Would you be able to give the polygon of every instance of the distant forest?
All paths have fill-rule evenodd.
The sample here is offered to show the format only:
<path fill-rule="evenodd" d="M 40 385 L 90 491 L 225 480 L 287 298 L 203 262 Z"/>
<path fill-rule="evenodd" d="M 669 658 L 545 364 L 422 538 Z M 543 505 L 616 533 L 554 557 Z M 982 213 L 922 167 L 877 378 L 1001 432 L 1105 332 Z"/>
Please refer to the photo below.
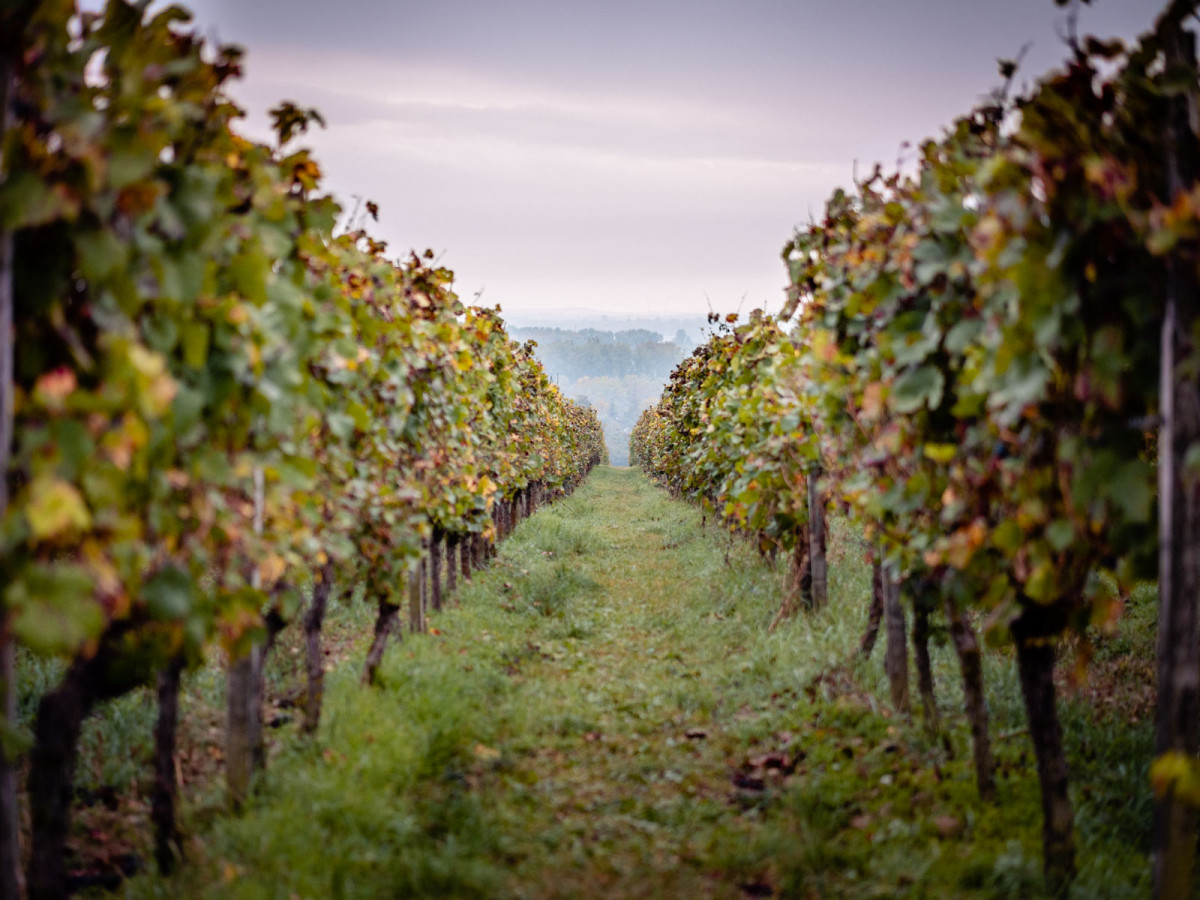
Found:
<path fill-rule="evenodd" d="M 608 331 L 593 328 L 571 329 L 552 327 L 514 327 L 509 333 L 519 341 L 535 340 L 537 355 L 549 375 L 566 395 L 595 407 L 605 429 L 611 464 L 621 466 L 628 465 L 628 442 L 631 431 L 641 412 L 657 400 L 673 369 L 698 344 L 700 335 L 678 328 L 673 341 L 666 341 L 661 333 L 642 328 Z"/>

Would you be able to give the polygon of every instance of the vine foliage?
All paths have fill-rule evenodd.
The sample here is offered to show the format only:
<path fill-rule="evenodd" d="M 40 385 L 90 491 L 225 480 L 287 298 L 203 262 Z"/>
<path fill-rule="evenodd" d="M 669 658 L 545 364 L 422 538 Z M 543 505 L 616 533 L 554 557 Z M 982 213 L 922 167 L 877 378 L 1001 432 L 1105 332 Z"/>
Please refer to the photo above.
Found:
<path fill-rule="evenodd" d="M 993 642 L 1014 644 L 1042 785 L 1046 875 L 1051 889 L 1064 892 L 1075 871 L 1073 817 L 1053 680 L 1054 646 L 1070 633 L 1086 664 L 1092 627 L 1113 624 L 1135 581 L 1160 576 L 1159 754 L 1153 780 L 1159 799 L 1155 865 L 1158 896 L 1181 896 L 1192 877 L 1197 787 L 1197 590 L 1193 509 L 1200 438 L 1195 419 L 1200 173 L 1195 171 L 1198 83 L 1194 35 L 1185 27 L 1197 4 L 1174 2 L 1139 42 L 1075 40 L 1067 64 L 1015 98 L 1006 89 L 922 146 L 912 171 L 887 174 L 878 168 L 851 191 L 835 191 L 821 220 L 798 232 L 783 250 L 791 284 L 782 316 L 728 328 L 678 367 L 659 404 L 645 413 L 634 432 L 631 454 L 648 472 L 764 541 L 800 541 L 806 479 L 815 478 L 866 531 L 889 578 L 896 579 L 916 610 L 945 608 L 955 630 L 978 620 Z M 1155 516 L 1162 496 L 1185 504 L 1174 518 Z M 1016 64 L 1001 64 L 1010 81 Z"/>

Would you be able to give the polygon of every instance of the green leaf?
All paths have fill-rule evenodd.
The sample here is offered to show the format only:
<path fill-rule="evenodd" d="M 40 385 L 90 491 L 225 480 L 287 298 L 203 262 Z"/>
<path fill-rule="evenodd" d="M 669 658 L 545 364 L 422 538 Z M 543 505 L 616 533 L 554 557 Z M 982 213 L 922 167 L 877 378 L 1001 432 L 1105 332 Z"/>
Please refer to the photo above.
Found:
<path fill-rule="evenodd" d="M 1014 520 L 1005 520 L 995 527 L 992 532 L 992 542 L 995 547 L 1010 556 L 1017 552 L 1024 540 L 1023 532 L 1019 525 Z"/>
<path fill-rule="evenodd" d="M 365 432 L 370 429 L 371 418 L 370 414 L 366 407 L 356 401 L 352 401 L 346 405 L 346 414 L 351 418 L 358 429 Z"/>
<path fill-rule="evenodd" d="M 168 354 L 174 349 L 179 337 L 179 327 L 175 318 L 169 312 L 161 311 L 154 314 L 146 316 L 143 321 L 142 330 L 147 345 L 152 349 L 161 353 Z"/>
<path fill-rule="evenodd" d="M 153 149 L 145 145 L 134 136 L 123 142 L 125 146 L 113 146 L 108 157 L 108 171 L 110 187 L 118 190 L 143 179 L 151 174 L 157 162 Z"/>
<path fill-rule="evenodd" d="M 80 273 L 89 281 L 102 281 L 119 272 L 125 267 L 128 257 L 128 245 L 121 241 L 111 230 L 101 229 L 76 236 L 75 243 L 79 257 Z"/>
<path fill-rule="evenodd" d="M 945 249 L 940 242 L 934 239 L 925 239 L 917 246 L 913 253 L 913 258 L 916 263 L 914 270 L 914 277 L 922 284 L 928 284 L 948 269 L 951 260 Z"/>
<path fill-rule="evenodd" d="M 343 413 L 334 412 L 329 414 L 327 417 L 328 426 L 332 434 L 342 441 L 349 441 L 353 436 L 355 432 L 355 423 L 352 417 Z"/>
<path fill-rule="evenodd" d="M 194 368 L 202 368 L 207 360 L 210 332 L 208 323 L 191 321 L 181 325 L 180 336 L 185 364 Z"/>
<path fill-rule="evenodd" d="M 1060 518 L 1053 521 L 1045 528 L 1045 536 L 1047 541 L 1056 552 L 1061 552 L 1069 547 L 1075 539 L 1075 530 L 1073 525 L 1069 520 Z"/>
<path fill-rule="evenodd" d="M 963 319 L 956 323 L 947 333 L 944 344 L 947 351 L 953 354 L 961 354 L 976 339 L 983 329 L 983 321 L 979 319 Z"/>
<path fill-rule="evenodd" d="M 0 228 L 11 230 L 33 227 L 46 224 L 63 217 L 72 218 L 77 211 L 76 205 L 66 199 L 64 194 L 55 191 L 33 173 L 18 170 L 0 185 Z"/>
<path fill-rule="evenodd" d="M 5 598 L 13 614 L 13 630 L 19 641 L 35 652 L 48 655 L 73 653 L 85 642 L 98 636 L 103 628 L 105 620 L 103 611 L 93 598 L 93 583 L 89 574 L 78 565 L 51 563 L 33 566 L 21 573 L 6 592 Z"/>
<path fill-rule="evenodd" d="M 930 354 L 936 350 L 940 342 L 940 334 L 936 327 L 936 323 L 930 322 L 930 326 L 920 330 L 912 331 L 900 337 L 893 347 L 893 351 L 895 362 L 898 366 L 903 366 L 923 362 Z"/>
<path fill-rule="evenodd" d="M 193 586 L 192 580 L 186 572 L 176 566 L 167 566 L 155 573 L 144 585 L 142 595 L 150 616 L 157 621 L 176 621 L 184 619 L 190 611 L 192 606 Z"/>
<path fill-rule="evenodd" d="M 256 305 L 264 305 L 267 301 L 267 277 L 270 263 L 267 257 L 259 250 L 255 249 L 238 255 L 230 262 L 229 271 L 239 292 L 247 299 Z"/>
<path fill-rule="evenodd" d="M 176 433 L 181 435 L 199 422 L 205 405 L 205 399 L 202 393 L 181 383 L 172 403 L 172 411 Z"/>
<path fill-rule="evenodd" d="M 75 419 L 66 419 L 54 423 L 52 430 L 54 444 L 60 455 L 64 465 L 63 474 L 70 478 L 74 478 L 88 467 L 91 457 L 95 450 L 95 443 L 91 438 L 84 423 Z"/>
<path fill-rule="evenodd" d="M 164 255 L 158 258 L 156 268 L 162 296 L 174 301 L 192 304 L 203 290 L 207 261 L 202 253 Z"/>
<path fill-rule="evenodd" d="M 997 389 L 992 393 L 988 403 L 992 408 L 1000 408 L 1008 406 L 1021 407 L 1043 399 L 1049 378 L 1049 372 L 1039 358 L 1033 355 L 1028 355 L 1014 361 L 1013 365 L 1005 375 Z"/>
<path fill-rule="evenodd" d="M 1155 486 L 1153 482 L 1153 470 L 1148 462 L 1134 459 L 1127 462 L 1119 467 L 1107 483 L 1107 493 L 1116 508 L 1120 510 L 1129 521 L 1137 523 L 1149 522 L 1155 494 Z"/>
<path fill-rule="evenodd" d="M 903 414 L 913 413 L 923 406 L 935 408 L 940 404 L 945 384 L 944 375 L 934 365 L 923 365 L 906 372 L 896 380 L 892 387 L 889 403 L 895 412 Z"/>
<path fill-rule="evenodd" d="M 1200 480 L 1200 443 L 1195 443 L 1188 447 L 1183 462 L 1183 470 L 1187 478 L 1194 480 Z"/>
<path fill-rule="evenodd" d="M 34 738 L 32 730 L 0 717 L 0 751 L 6 760 L 17 760 L 33 746 Z"/>

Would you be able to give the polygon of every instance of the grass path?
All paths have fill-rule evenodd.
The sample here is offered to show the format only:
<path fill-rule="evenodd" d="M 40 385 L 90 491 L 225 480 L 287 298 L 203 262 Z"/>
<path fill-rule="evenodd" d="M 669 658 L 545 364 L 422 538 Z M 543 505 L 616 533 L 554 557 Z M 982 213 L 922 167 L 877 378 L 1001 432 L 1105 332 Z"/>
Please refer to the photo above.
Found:
<path fill-rule="evenodd" d="M 516 669 L 511 703 L 524 712 L 519 728 L 506 736 L 519 747 L 509 805 L 512 826 L 537 834 L 539 847 L 515 867 L 516 894 L 533 897 L 737 896 L 743 890 L 722 855 L 747 838 L 745 824 L 730 809 L 732 793 L 728 762 L 769 697 L 737 689 L 758 680 L 744 650 L 757 639 L 775 601 L 771 577 L 731 577 L 719 552 L 699 537 L 694 513 L 666 500 L 637 474 L 629 470 L 602 472 L 578 503 L 590 507 L 591 529 L 565 523 L 560 531 L 539 524 L 561 565 L 552 570 L 564 586 L 578 579 L 582 591 L 562 591 L 563 620 L 537 629 L 536 650 Z"/>
<path fill-rule="evenodd" d="M 876 662 L 851 671 L 841 666 L 858 637 L 869 578 L 857 541 L 834 530 L 830 610 L 765 634 L 778 605 L 780 576 L 741 543 L 701 529 L 698 513 L 649 485 L 636 470 L 600 469 L 574 496 L 522 524 L 492 566 L 459 592 L 460 604 L 435 617 L 431 635 L 410 637 L 388 652 L 381 690 L 363 690 L 349 668 L 332 678 L 327 720 L 316 743 L 287 742 L 244 816 L 197 823 L 191 863 L 174 882 L 140 878 L 128 887 L 132 896 L 642 898 L 1039 896 L 1036 782 L 1015 745 L 1000 747 L 1000 805 L 983 810 L 974 797 L 964 730 L 951 714 L 953 756 L 882 709 Z M 1138 896 L 1137 851 L 1113 840 L 1096 851 L 1107 861 L 1080 882 L 1106 885 L 1104 896 Z M 948 658 L 941 652 L 940 688 L 954 703 Z"/>

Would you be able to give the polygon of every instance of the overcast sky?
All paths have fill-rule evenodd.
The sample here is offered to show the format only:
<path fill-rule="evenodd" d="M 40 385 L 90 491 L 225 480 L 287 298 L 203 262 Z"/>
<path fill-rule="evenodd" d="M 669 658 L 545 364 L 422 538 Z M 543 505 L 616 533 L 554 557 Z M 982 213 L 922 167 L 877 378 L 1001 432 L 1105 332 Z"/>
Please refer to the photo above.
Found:
<path fill-rule="evenodd" d="M 877 162 L 894 167 L 903 143 L 934 135 L 998 84 L 996 61 L 1032 44 L 1021 72 L 1028 81 L 1062 61 L 1064 13 L 1049 0 L 446 0 L 194 0 L 189 4 L 204 35 L 247 48 L 246 78 L 233 92 L 250 114 L 245 131 L 266 138 L 266 110 L 283 98 L 321 110 L 329 128 L 305 137 L 326 172 L 328 185 L 348 206 L 356 194 L 378 202 L 382 215 L 373 230 L 397 255 L 430 247 L 457 273 L 458 293 L 513 310 L 572 307 L 647 314 L 779 307 L 786 277 L 778 254 L 794 229 L 819 213 L 828 194 Z M 1080 11 L 1080 32 L 1129 36 L 1145 31 L 1162 5 L 1158 0 L 1098 0 Z"/>

